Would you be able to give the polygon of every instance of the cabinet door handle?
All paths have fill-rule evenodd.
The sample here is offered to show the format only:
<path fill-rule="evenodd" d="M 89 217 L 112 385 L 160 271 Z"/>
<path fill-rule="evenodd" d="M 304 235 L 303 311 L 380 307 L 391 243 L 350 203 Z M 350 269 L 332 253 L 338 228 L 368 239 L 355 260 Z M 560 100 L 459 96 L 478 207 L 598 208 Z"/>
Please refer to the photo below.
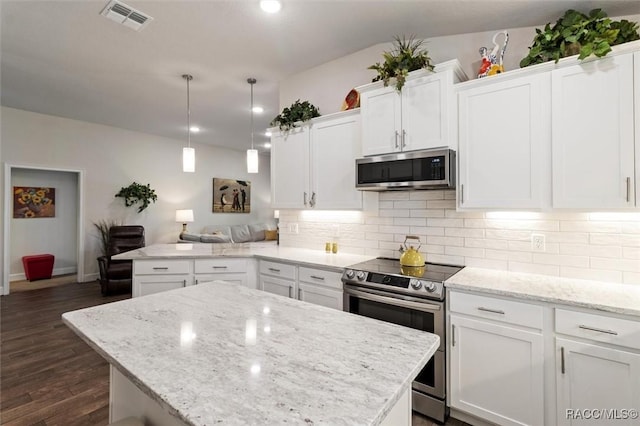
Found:
<path fill-rule="evenodd" d="M 183 281 L 183 286 L 186 287 L 187 283 L 186 279 L 184 280 Z"/>
<path fill-rule="evenodd" d="M 460 204 L 463 204 L 464 202 L 464 186 L 462 183 L 460 186 Z"/>
<path fill-rule="evenodd" d="M 276 273 L 280 273 L 281 271 L 280 269 L 272 268 L 268 268 L 269 271 Z"/>
<path fill-rule="evenodd" d="M 399 149 L 399 141 L 398 143 L 399 136 L 400 136 L 398 131 L 395 131 L 395 148 L 398 149 Z"/>
<path fill-rule="evenodd" d="M 310 207 L 314 207 L 316 203 L 315 197 L 316 199 L 316 193 L 314 192 L 313 191 L 311 197 L 309 201 L 309 205 Z"/>
<path fill-rule="evenodd" d="M 629 202 L 630 202 L 631 196 L 631 179 L 632 178 L 628 177 L 626 179 L 626 201 Z"/>
<path fill-rule="evenodd" d="M 618 334 L 616 331 L 604 329 L 597 328 L 583 325 L 581 325 L 577 326 L 581 329 L 586 330 L 602 333 L 606 334 L 615 335 L 617 336 Z"/>
<path fill-rule="evenodd" d="M 302 300 L 302 290 L 300 289 L 298 289 L 298 300 Z"/>
<path fill-rule="evenodd" d="M 291 298 L 292 298 L 292 286 L 289 286 L 288 289 L 288 297 Z"/>
<path fill-rule="evenodd" d="M 211 268 L 216 269 L 226 269 L 229 267 L 225 266 L 214 266 Z"/>
<path fill-rule="evenodd" d="M 452 347 L 455 347 L 456 342 L 455 337 L 455 325 L 452 324 L 451 329 Z"/>
<path fill-rule="evenodd" d="M 401 147 L 404 149 L 406 146 L 406 130 L 403 129 L 402 134 L 401 143 Z"/>
<path fill-rule="evenodd" d="M 317 280 L 325 281 L 324 280 L 326 279 L 323 277 L 312 275 L 309 277 Z"/>
<path fill-rule="evenodd" d="M 565 374 L 566 369 L 565 366 L 565 356 L 564 347 L 562 347 L 560 348 L 561 352 L 561 373 L 564 374 Z"/>
<path fill-rule="evenodd" d="M 195 280 L 195 285 L 198 285 L 199 283 L 198 279 Z"/>
<path fill-rule="evenodd" d="M 305 208 L 306 207 L 308 203 L 307 202 L 307 192 L 304 192 L 303 198 L 304 204 Z"/>
<path fill-rule="evenodd" d="M 480 307 L 476 308 L 480 311 L 481 311 L 498 314 L 503 315 L 505 314 L 505 312 L 501 310 L 496 310 L 483 307 Z"/>
<path fill-rule="evenodd" d="M 166 267 L 153 267 L 153 270 L 167 270 L 170 268 Z"/>

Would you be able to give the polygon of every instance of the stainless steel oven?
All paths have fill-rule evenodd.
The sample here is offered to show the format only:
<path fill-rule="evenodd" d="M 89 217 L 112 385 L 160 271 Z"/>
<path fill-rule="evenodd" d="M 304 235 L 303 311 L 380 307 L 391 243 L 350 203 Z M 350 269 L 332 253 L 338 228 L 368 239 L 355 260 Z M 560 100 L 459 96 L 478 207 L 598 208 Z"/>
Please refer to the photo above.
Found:
<path fill-rule="evenodd" d="M 440 346 L 433 357 L 418 375 L 412 385 L 413 410 L 443 423 L 447 419 L 445 374 L 446 364 L 446 351 L 444 288 L 443 282 L 462 268 L 457 266 L 433 264 L 427 263 L 423 269 L 410 271 L 413 276 L 403 275 L 398 259 L 379 258 L 346 268 L 342 278 L 344 289 L 344 310 L 356 314 L 436 334 L 440 337 Z"/>

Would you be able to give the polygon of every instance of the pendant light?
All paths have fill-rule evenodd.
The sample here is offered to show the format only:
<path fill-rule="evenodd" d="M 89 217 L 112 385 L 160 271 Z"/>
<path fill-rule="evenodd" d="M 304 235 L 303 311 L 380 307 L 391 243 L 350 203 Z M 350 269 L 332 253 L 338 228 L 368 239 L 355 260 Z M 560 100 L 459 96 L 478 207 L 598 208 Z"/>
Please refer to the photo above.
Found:
<path fill-rule="evenodd" d="M 191 124 L 190 123 L 190 96 L 189 83 L 193 78 L 193 76 L 188 74 L 183 74 L 182 76 L 187 82 L 187 118 L 188 126 L 187 124 L 188 146 L 183 148 L 183 172 L 195 172 L 195 150 L 190 145 Z"/>
<path fill-rule="evenodd" d="M 250 85 L 251 89 L 251 149 L 247 149 L 247 173 L 259 173 L 259 164 L 258 151 L 254 147 L 253 111 L 254 106 L 253 103 L 253 86 L 256 82 L 256 78 L 248 78 L 247 81 Z"/>

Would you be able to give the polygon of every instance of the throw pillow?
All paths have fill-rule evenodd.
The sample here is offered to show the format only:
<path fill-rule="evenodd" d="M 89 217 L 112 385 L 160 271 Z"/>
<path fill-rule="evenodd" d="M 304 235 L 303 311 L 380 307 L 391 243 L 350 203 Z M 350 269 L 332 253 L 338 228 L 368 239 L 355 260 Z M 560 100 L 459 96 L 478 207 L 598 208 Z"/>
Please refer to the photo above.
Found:
<path fill-rule="evenodd" d="M 277 230 L 266 230 L 264 231 L 265 237 L 264 239 L 268 241 L 272 241 L 277 239 Z"/>
<path fill-rule="evenodd" d="M 235 225 L 231 226 L 231 238 L 234 243 L 251 242 L 251 234 L 248 226 L 246 225 Z"/>
<path fill-rule="evenodd" d="M 261 224 L 252 224 L 248 226 L 250 231 L 252 241 L 261 241 L 265 239 L 265 225 Z"/>
<path fill-rule="evenodd" d="M 180 239 L 186 241 L 190 241 L 199 242 L 201 238 L 201 235 L 199 234 L 182 233 L 181 235 L 180 233 Z"/>

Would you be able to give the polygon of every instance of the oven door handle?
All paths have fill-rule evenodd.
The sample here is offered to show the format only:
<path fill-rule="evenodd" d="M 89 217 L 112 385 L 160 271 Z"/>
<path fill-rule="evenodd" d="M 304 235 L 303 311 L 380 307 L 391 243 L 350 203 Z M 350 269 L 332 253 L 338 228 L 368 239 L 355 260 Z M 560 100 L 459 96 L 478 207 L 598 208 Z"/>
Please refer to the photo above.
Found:
<path fill-rule="evenodd" d="M 441 311 L 441 306 L 435 304 L 415 302 L 371 293 L 364 291 L 348 288 L 344 288 L 345 293 L 355 296 L 362 299 L 384 303 L 395 306 L 402 307 L 425 312 Z"/>

